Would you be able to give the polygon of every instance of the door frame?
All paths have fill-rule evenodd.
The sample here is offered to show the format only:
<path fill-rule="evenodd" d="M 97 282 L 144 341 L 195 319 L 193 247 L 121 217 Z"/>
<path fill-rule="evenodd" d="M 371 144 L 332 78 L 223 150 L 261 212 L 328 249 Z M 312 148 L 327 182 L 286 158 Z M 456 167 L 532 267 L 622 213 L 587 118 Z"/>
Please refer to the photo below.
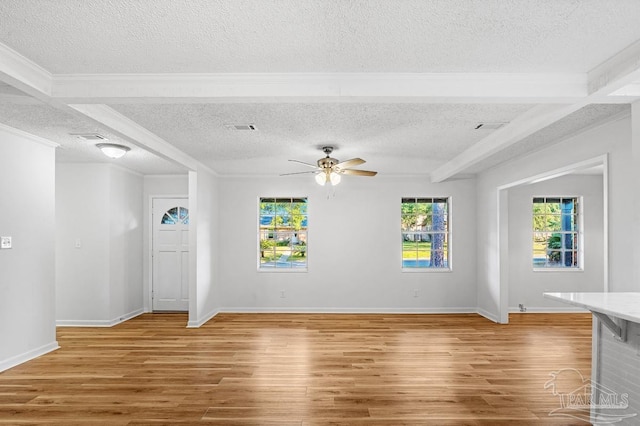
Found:
<path fill-rule="evenodd" d="M 609 292 L 609 189 L 609 154 L 604 154 L 599 156 L 571 164 L 512 182 L 498 186 L 496 195 L 497 209 L 497 237 L 498 245 L 496 254 L 498 259 L 498 303 L 495 322 L 508 325 L 509 319 L 509 291 L 508 258 L 509 254 L 508 239 L 508 218 L 509 214 L 508 203 L 508 190 L 515 187 L 538 182 L 563 176 L 578 170 L 595 166 L 603 166 L 603 292 Z"/>
<path fill-rule="evenodd" d="M 148 279 L 146 280 L 147 286 L 145 293 L 145 312 L 153 312 L 153 299 L 152 294 L 154 286 L 153 285 L 153 236 L 153 201 L 156 199 L 185 199 L 188 206 L 189 198 L 188 194 L 170 195 L 165 194 L 159 195 L 150 194 L 148 198 L 148 209 L 147 218 L 148 222 L 147 229 L 148 237 L 147 242 L 148 246 L 146 251 L 147 263 L 147 275 Z M 191 298 L 191 291 L 189 286 L 189 298 Z"/>

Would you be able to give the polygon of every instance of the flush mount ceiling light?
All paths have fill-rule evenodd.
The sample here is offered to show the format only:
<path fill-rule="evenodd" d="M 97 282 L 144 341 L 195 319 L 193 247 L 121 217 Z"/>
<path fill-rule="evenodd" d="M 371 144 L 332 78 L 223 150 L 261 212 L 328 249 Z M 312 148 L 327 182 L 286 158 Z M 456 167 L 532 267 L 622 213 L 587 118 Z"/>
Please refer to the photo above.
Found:
<path fill-rule="evenodd" d="M 116 159 L 121 157 L 125 155 L 130 149 L 129 147 L 122 145 L 110 143 L 100 143 L 95 145 L 108 157 Z"/>

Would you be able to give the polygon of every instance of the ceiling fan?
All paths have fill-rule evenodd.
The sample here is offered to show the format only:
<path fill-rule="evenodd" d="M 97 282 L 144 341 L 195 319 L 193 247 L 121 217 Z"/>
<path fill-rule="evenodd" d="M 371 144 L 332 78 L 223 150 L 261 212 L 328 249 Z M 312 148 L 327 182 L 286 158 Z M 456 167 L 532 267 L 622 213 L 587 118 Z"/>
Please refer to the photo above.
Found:
<path fill-rule="evenodd" d="M 297 160 L 287 160 L 289 161 L 301 164 L 316 169 L 312 171 L 297 172 L 281 174 L 281 176 L 301 174 L 314 173 L 316 182 L 320 185 L 324 185 L 328 182 L 335 186 L 340 183 L 342 174 L 360 176 L 374 176 L 378 173 L 374 171 L 360 170 L 349 168 L 365 163 L 365 159 L 355 158 L 340 162 L 337 159 L 329 157 L 335 148 L 331 146 L 325 146 L 321 149 L 327 156 L 317 161 L 317 165 Z"/>

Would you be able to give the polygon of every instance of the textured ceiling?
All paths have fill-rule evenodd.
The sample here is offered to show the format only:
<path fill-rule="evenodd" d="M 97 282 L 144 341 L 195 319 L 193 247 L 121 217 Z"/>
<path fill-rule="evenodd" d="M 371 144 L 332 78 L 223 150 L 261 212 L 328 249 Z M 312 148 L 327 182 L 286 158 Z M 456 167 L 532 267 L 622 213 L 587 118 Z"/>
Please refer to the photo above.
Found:
<path fill-rule="evenodd" d="M 402 0 L 269 0 L 135 0 L 1 0 L 0 5 L 0 41 L 53 73 L 313 72 L 585 72 L 639 38 L 640 1 L 634 0 L 603 1 L 599 0 Z"/>
<path fill-rule="evenodd" d="M 512 158 L 532 153 L 568 137 L 579 133 L 585 129 L 596 126 L 610 118 L 630 111 L 630 106 L 625 104 L 592 104 L 573 113 L 545 128 L 523 139 L 517 143 L 486 159 L 469 168 L 467 173 L 476 173 L 507 161 Z"/>
<path fill-rule="evenodd" d="M 60 110 L 26 95 L 15 89 L 0 85 L 0 122 L 11 127 L 45 138 L 60 145 L 56 150 L 56 162 L 112 163 L 143 174 L 182 174 L 186 172 L 184 168 L 141 149 L 88 119 L 72 113 Z M 130 147 L 131 151 L 123 158 L 116 160 L 109 159 L 94 145 L 98 142 L 89 142 L 69 133 L 97 133 L 107 138 L 107 142 L 122 144 Z"/>
<path fill-rule="evenodd" d="M 368 162 L 361 167 L 385 174 L 428 174 L 451 177 L 457 174 L 475 173 L 538 149 L 620 113 L 629 106 L 608 104 L 605 91 L 587 100 L 589 83 L 615 86 L 616 78 L 628 85 L 640 77 L 640 0 L 625 0 L 205 0 L 1 0 L 0 5 L 0 122 L 59 143 L 58 162 L 103 162 L 108 161 L 90 144 L 68 134 L 93 131 L 134 148 L 118 164 L 144 174 L 182 173 L 197 160 L 222 175 L 272 175 L 302 170 L 287 158 L 313 162 L 323 155 L 318 147 L 334 144 L 336 159 L 362 157 Z M 504 132 L 473 129 L 480 122 L 510 122 Z M 255 124 L 257 132 L 228 130 L 228 124 Z M 319 77 L 310 84 L 292 78 L 290 72 Z M 139 148 L 144 146 L 182 163 L 182 167 Z M 258 83 L 246 83 L 238 73 L 257 73 Z M 487 159 L 482 147 L 498 143 L 500 149 Z M 354 73 L 337 84 L 331 73 Z M 66 98 L 52 89 L 76 89 Z M 564 102 L 566 114 L 549 112 Z M 631 102 L 634 98 L 618 98 L 614 102 Z M 371 74 L 382 78 L 363 83 Z M 536 89 L 547 90 L 538 100 Z M 103 103 L 125 117 L 117 117 Z M 74 111 L 63 102 L 80 106 Z M 15 86 L 39 98 L 28 97 Z M 593 69 L 602 71 L 591 80 Z M 291 92 L 305 94 L 297 99 Z"/>
<path fill-rule="evenodd" d="M 238 104 L 110 105 L 116 110 L 223 174 L 267 174 L 292 172 L 301 167 L 284 161 L 291 158 L 311 162 L 324 155 L 318 148 L 324 145 L 333 145 L 338 148 L 333 156 L 341 161 L 358 156 L 368 161 L 367 165 L 382 173 L 427 173 L 487 135 L 487 131 L 474 129 L 479 122 L 508 122 L 531 107 L 526 105 L 372 104 L 341 103 L 283 104 Z M 224 124 L 255 124 L 257 131 L 229 130 Z"/>

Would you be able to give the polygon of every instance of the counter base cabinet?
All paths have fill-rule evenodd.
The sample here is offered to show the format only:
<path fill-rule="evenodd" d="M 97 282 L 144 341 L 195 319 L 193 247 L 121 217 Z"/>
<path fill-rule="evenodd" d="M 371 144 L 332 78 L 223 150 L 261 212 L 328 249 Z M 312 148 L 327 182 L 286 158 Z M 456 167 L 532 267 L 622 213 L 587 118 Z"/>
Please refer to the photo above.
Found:
<path fill-rule="evenodd" d="M 560 410 L 583 420 L 590 418 L 592 424 L 640 425 L 640 292 L 577 292 L 575 293 L 544 293 L 544 297 L 592 311 L 593 318 L 592 353 L 592 365 L 591 380 L 583 380 L 584 385 L 575 391 L 561 394 L 562 406 Z"/>
<path fill-rule="evenodd" d="M 640 425 L 640 324 L 633 322 L 627 322 L 626 342 L 622 342 L 614 337 L 612 332 L 594 318 L 594 329 L 592 371 L 592 406 L 591 411 L 593 423 L 603 422 L 611 423 L 612 420 L 621 419 L 616 425 Z"/>

